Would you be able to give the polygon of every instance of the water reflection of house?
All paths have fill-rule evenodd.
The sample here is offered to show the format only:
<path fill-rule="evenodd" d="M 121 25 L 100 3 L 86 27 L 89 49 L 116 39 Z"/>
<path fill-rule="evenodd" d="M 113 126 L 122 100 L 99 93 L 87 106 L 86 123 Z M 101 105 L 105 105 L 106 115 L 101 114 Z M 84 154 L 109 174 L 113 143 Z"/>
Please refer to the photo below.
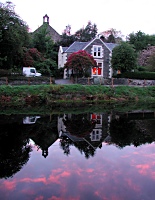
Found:
<path fill-rule="evenodd" d="M 66 136 L 74 142 L 85 142 L 94 149 L 101 148 L 102 146 L 102 142 L 104 142 L 108 136 L 109 125 L 109 117 L 107 114 L 103 114 L 91 113 L 93 114 L 88 114 L 87 118 L 91 121 L 95 121 L 95 126 L 90 133 L 87 134 L 82 137 L 78 137 L 80 136 L 76 135 L 76 131 L 75 129 L 75 134 L 70 133 L 64 123 L 64 120 L 72 118 L 74 118 L 74 115 L 70 114 L 66 114 L 61 117 L 58 117 L 58 129 L 59 137 L 66 137 Z"/>

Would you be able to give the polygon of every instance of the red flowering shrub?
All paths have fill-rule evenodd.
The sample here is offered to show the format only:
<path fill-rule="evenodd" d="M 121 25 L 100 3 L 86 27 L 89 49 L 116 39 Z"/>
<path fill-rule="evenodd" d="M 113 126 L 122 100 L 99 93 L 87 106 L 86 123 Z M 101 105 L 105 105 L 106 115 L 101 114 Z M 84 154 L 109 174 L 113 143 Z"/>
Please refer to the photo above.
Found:
<path fill-rule="evenodd" d="M 92 56 L 85 51 L 84 50 L 80 50 L 80 51 L 72 53 L 68 58 L 68 60 L 65 65 L 65 68 L 69 69 L 73 69 L 76 73 L 80 73 L 79 72 L 83 74 L 83 76 L 85 72 L 89 69 L 94 66 L 97 66 L 97 64 L 93 57 L 94 56 Z"/>
<path fill-rule="evenodd" d="M 44 61 L 45 59 L 41 53 L 35 48 L 30 48 L 32 49 L 24 49 L 23 62 L 24 66 L 33 66 L 35 61 Z"/>

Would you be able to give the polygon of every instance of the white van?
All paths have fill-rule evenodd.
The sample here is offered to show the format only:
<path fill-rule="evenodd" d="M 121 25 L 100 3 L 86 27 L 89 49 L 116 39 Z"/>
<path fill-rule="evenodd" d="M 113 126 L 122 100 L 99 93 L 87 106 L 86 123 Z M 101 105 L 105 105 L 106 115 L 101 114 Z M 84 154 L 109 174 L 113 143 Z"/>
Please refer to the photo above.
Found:
<path fill-rule="evenodd" d="M 35 70 L 37 69 L 33 67 L 23 67 L 23 75 L 27 77 L 37 77 L 41 76 L 41 73 L 39 73 Z"/>

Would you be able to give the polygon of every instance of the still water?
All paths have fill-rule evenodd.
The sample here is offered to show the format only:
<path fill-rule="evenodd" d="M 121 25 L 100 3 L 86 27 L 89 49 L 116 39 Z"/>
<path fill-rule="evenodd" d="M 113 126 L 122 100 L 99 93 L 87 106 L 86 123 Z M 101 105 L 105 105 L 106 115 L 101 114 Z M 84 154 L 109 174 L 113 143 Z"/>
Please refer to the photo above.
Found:
<path fill-rule="evenodd" d="M 155 200 L 155 115 L 153 111 L 141 112 L 134 112 L 128 113 L 100 113 L 62 114 L 29 116 L 21 115 L 0 115 L 0 199 L 5 200 L 86 200 Z"/>

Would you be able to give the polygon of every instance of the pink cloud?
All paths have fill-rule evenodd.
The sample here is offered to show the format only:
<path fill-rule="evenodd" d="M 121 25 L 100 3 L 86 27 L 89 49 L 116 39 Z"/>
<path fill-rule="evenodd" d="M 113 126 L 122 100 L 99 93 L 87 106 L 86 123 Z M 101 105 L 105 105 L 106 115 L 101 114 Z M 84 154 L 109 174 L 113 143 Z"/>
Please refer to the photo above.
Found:
<path fill-rule="evenodd" d="M 48 200 L 61 200 L 63 199 L 55 196 L 50 197 L 52 198 L 48 198 Z"/>
<path fill-rule="evenodd" d="M 91 173 L 94 172 L 94 169 L 90 169 L 90 168 L 86 170 L 87 173 Z"/>
<path fill-rule="evenodd" d="M 16 182 L 14 181 L 10 182 L 12 181 L 5 181 L 4 180 L 3 185 L 6 189 L 11 191 L 15 189 L 16 185 Z"/>
<path fill-rule="evenodd" d="M 44 196 L 38 196 L 40 197 L 36 197 L 35 200 L 43 200 L 44 198 Z"/>
<path fill-rule="evenodd" d="M 25 178 L 20 180 L 20 182 L 31 182 L 35 183 L 42 182 L 42 183 L 47 184 L 46 178 L 44 177 L 40 177 L 42 178 L 34 178 L 36 179 L 30 178 Z"/>
<path fill-rule="evenodd" d="M 147 164 L 139 164 L 141 165 L 136 165 L 136 167 L 139 171 L 140 174 L 146 175 L 147 174 L 147 170 L 151 167 Z"/>
<path fill-rule="evenodd" d="M 133 190 L 139 192 L 140 191 L 140 187 L 133 182 L 133 180 L 129 179 L 126 180 L 126 181 L 128 185 L 128 187 L 129 187 Z"/>
<path fill-rule="evenodd" d="M 59 179 L 69 177 L 71 174 L 71 172 L 65 171 L 62 169 L 56 169 L 58 170 L 53 170 L 52 173 L 48 179 L 49 182 L 52 183 L 50 182 L 54 183 L 61 184 L 62 181 Z"/>

